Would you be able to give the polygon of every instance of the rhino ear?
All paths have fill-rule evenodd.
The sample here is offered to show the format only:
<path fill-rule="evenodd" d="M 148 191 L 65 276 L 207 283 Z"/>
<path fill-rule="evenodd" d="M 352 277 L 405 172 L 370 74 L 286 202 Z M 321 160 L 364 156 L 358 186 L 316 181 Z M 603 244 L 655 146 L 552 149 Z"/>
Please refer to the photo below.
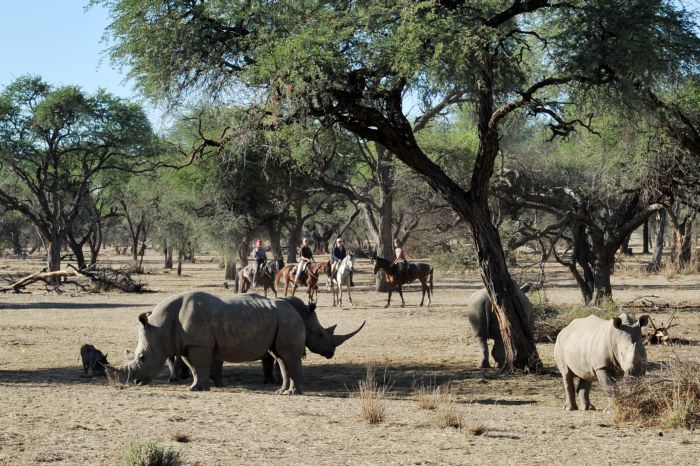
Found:
<path fill-rule="evenodd" d="M 614 317 L 613 320 L 613 324 L 614 328 L 619 329 L 621 328 L 622 324 L 622 319 L 619 317 Z"/>
<path fill-rule="evenodd" d="M 641 315 L 638 320 L 640 327 L 645 327 L 649 325 L 649 323 L 650 319 L 648 315 Z"/>
<path fill-rule="evenodd" d="M 149 324 L 148 320 L 148 316 L 151 315 L 151 311 L 140 314 L 138 317 L 138 319 L 144 327 L 147 327 Z"/>

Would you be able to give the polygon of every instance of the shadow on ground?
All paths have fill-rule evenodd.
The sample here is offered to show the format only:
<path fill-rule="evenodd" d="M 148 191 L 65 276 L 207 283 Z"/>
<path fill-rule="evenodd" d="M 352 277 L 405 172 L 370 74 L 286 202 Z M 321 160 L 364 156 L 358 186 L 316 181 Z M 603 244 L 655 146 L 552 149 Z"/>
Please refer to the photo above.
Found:
<path fill-rule="evenodd" d="M 129 304 L 125 303 L 91 303 L 69 302 L 31 302 L 27 303 L 4 303 L 0 304 L 0 309 L 15 310 L 44 310 L 48 309 L 69 310 L 93 310 L 118 308 L 151 306 L 148 304 L 141 304 L 133 303 Z"/>

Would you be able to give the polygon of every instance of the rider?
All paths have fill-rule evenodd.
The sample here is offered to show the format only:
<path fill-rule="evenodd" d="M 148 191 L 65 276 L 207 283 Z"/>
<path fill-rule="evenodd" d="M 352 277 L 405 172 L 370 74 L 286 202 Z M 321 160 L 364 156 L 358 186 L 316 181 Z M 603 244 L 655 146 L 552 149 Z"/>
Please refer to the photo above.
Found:
<path fill-rule="evenodd" d="M 394 241 L 394 248 L 396 259 L 392 262 L 392 266 L 397 264 L 398 273 L 401 275 L 406 275 L 408 268 L 408 262 L 405 256 L 401 241 L 400 239 L 396 238 Z"/>
<path fill-rule="evenodd" d="M 335 276 L 340 263 L 346 256 L 347 254 L 344 244 L 344 240 L 341 238 L 337 238 L 336 243 L 332 250 L 331 258 L 332 268 L 332 275 Z M 353 279 L 353 274 L 351 270 L 350 275 L 350 286 L 354 286 Z"/>
<path fill-rule="evenodd" d="M 308 239 L 304 238 L 302 241 L 302 245 L 300 251 L 300 255 L 299 260 L 296 271 L 294 283 L 296 285 L 302 273 L 307 267 L 310 262 L 314 262 L 312 251 L 308 244 Z"/>
<path fill-rule="evenodd" d="M 267 256 L 265 251 L 263 247 L 263 241 L 259 239 L 256 242 L 256 246 L 252 253 L 253 257 L 256 262 L 256 266 L 255 273 L 253 279 L 255 283 L 257 283 L 261 272 L 267 260 Z"/>

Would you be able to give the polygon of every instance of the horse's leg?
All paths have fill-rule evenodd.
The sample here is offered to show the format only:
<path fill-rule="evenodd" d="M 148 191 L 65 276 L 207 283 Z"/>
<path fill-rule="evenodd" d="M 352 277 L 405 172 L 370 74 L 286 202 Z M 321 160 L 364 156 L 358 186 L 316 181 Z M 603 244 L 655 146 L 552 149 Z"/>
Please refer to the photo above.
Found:
<path fill-rule="evenodd" d="M 385 308 L 389 307 L 392 293 L 392 287 L 390 286 L 388 294 L 388 299 L 386 305 L 384 306 Z"/>
<path fill-rule="evenodd" d="M 352 304 L 352 300 L 350 290 L 351 282 L 350 278 L 348 278 L 346 283 L 347 289 L 348 299 L 350 303 L 351 306 Z"/>
<path fill-rule="evenodd" d="M 401 306 L 404 307 L 405 305 L 405 303 L 402 292 L 402 287 L 400 284 L 398 287 L 398 292 L 400 296 L 402 302 Z"/>
<path fill-rule="evenodd" d="M 424 278 L 420 278 L 421 285 L 422 291 L 422 296 L 420 304 L 420 306 L 423 306 L 424 304 L 424 300 L 426 293 L 427 285 Z"/>
<path fill-rule="evenodd" d="M 288 294 L 289 282 L 288 277 L 289 276 L 285 275 L 285 298 Z"/>

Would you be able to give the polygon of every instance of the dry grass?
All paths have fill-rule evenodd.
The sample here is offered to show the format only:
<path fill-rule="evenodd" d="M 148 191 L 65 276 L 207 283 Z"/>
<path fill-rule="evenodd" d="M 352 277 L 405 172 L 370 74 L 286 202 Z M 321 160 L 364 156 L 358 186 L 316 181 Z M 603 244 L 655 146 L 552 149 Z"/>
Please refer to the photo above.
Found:
<path fill-rule="evenodd" d="M 420 409 L 425 410 L 435 410 L 439 404 L 440 390 L 440 386 L 436 385 L 434 380 L 425 385 L 421 380 L 420 386 L 414 387 L 415 394 Z"/>
<path fill-rule="evenodd" d="M 174 441 L 178 442 L 179 443 L 189 443 L 191 439 L 189 435 L 181 432 L 176 432 L 172 437 Z"/>
<path fill-rule="evenodd" d="M 682 361 L 677 359 L 668 363 L 658 375 L 640 378 L 631 378 L 625 379 L 616 387 L 613 408 L 615 421 L 619 423 L 627 422 L 647 427 L 654 426 L 661 426 L 669 428 L 677 428 L 682 427 L 693 429 L 700 424 L 700 362 Z"/>
<path fill-rule="evenodd" d="M 459 409 L 454 392 L 449 383 L 442 386 L 437 387 L 433 392 L 432 398 L 435 404 L 435 415 L 432 422 L 432 426 L 440 428 L 453 428 L 460 429 L 463 423 L 462 419 L 462 415 Z"/>
<path fill-rule="evenodd" d="M 468 423 L 465 429 L 468 434 L 474 436 L 480 436 L 484 434 L 488 431 L 488 428 L 479 422 L 473 421 Z"/>
<path fill-rule="evenodd" d="M 178 466 L 183 464 L 180 452 L 166 447 L 161 446 L 153 442 L 149 441 L 132 440 L 125 445 L 123 458 L 124 462 L 127 466 Z"/>
<path fill-rule="evenodd" d="M 391 383 L 386 380 L 386 374 L 381 386 L 376 379 L 376 366 L 371 363 L 367 365 L 366 378 L 358 381 L 358 388 L 356 394 L 360 401 L 360 407 L 361 417 L 369 424 L 376 424 L 380 423 L 385 419 L 386 413 L 386 401 L 390 394 L 391 387 Z"/>

